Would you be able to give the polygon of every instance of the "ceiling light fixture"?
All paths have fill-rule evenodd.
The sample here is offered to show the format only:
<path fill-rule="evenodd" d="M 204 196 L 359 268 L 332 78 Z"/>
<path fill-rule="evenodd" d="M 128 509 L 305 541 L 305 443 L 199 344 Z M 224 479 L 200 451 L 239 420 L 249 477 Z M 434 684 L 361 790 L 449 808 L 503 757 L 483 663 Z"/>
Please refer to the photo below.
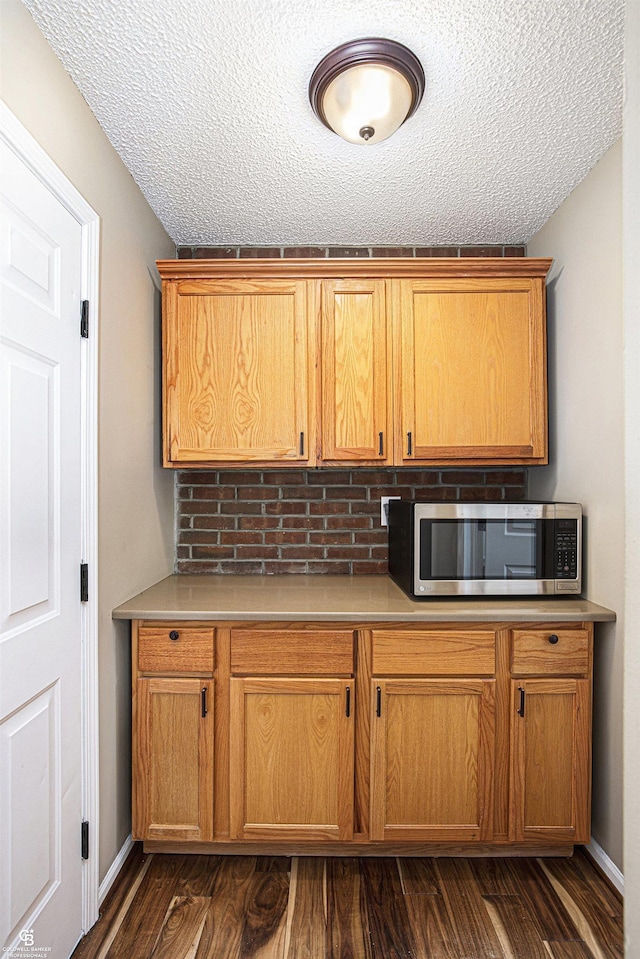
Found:
<path fill-rule="evenodd" d="M 393 134 L 416 110 L 422 98 L 425 85 L 425 76 L 420 61 L 408 48 L 395 41 L 379 38 L 367 38 L 348 42 L 336 48 L 324 57 L 313 72 L 309 86 L 309 97 L 314 112 L 328 128 L 350 142 L 362 145 L 378 143 Z"/>

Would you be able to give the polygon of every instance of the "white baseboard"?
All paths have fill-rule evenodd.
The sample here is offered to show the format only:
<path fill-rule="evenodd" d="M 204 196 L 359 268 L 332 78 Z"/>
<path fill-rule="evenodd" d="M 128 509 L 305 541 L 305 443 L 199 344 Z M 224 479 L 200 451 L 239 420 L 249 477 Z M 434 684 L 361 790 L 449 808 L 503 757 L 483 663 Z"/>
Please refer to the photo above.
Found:
<path fill-rule="evenodd" d="M 620 894 L 624 896 L 624 875 L 599 844 L 598 844 L 592 836 L 590 843 L 584 847 L 587 852 L 609 879 Z"/>
<path fill-rule="evenodd" d="M 118 875 L 122 868 L 134 844 L 130 833 L 122 847 L 118 853 L 111 866 L 99 886 L 98 895 L 98 899 L 99 905 L 101 905 Z"/>

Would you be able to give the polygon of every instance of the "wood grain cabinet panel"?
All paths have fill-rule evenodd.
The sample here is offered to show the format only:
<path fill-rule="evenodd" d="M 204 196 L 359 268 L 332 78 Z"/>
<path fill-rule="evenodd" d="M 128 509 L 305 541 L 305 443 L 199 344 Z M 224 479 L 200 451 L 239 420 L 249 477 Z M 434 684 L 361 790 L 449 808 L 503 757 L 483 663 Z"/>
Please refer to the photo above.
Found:
<path fill-rule="evenodd" d="M 450 842 L 490 841 L 493 830 L 493 806 L 492 779 L 494 756 L 495 680 L 374 680 L 372 687 L 371 816 L 371 839 Z"/>
<path fill-rule="evenodd" d="M 414 675 L 494 675 L 496 666 L 495 651 L 495 634 L 493 630 L 480 631 L 462 630 L 439 631 L 435 630 L 417 630 L 405 631 L 388 629 L 372 631 L 372 674 L 381 676 Z"/>
<path fill-rule="evenodd" d="M 329 676 L 351 675 L 354 668 L 354 634 L 352 630 L 287 630 L 251 628 L 247 629 L 232 629 L 231 634 L 231 673 L 237 675 L 304 675 Z"/>
<path fill-rule="evenodd" d="M 445 462 L 471 463 L 543 463 L 547 461 L 546 349 L 543 280 L 528 277 L 495 279 L 454 277 L 397 281 L 396 300 L 398 374 L 397 391 L 401 423 L 397 432 L 396 462 L 405 464 Z"/>
<path fill-rule="evenodd" d="M 238 839 L 302 840 L 350 840 L 353 833 L 354 746 L 353 719 L 353 681 L 333 679 L 283 679 L 233 678 L 231 682 L 231 836 Z"/>
<path fill-rule="evenodd" d="M 168 676 L 174 673 L 188 673 L 195 675 L 212 676 L 214 665 L 214 629 L 186 627 L 179 625 L 162 627 L 145 627 L 140 629 L 138 635 L 138 668 L 141 673 L 161 673 Z"/>
<path fill-rule="evenodd" d="M 213 838 L 213 726 L 214 717 L 213 681 L 194 679 L 141 679 L 137 681 L 136 723 L 134 749 L 134 778 L 133 839 L 161 839 L 179 842 L 208 841 Z"/>
<path fill-rule="evenodd" d="M 589 680 L 557 679 L 523 679 L 513 681 L 511 702 L 512 720 L 511 821 L 510 837 L 511 841 L 564 842 L 571 843 L 590 842 L 591 726 L 591 686 Z"/>
<path fill-rule="evenodd" d="M 361 260 L 158 261 L 163 281 L 163 324 L 164 466 L 205 466 L 209 464 L 313 466 L 317 463 L 356 466 L 474 465 L 547 463 L 547 412 L 545 278 L 551 261 L 535 258 L 443 260 L 394 258 Z"/>
<path fill-rule="evenodd" d="M 553 628 L 545 630 L 514 630 L 512 634 L 513 638 L 512 671 L 513 675 L 568 675 L 585 676 L 590 672 L 591 658 L 591 632 L 586 629 L 571 629 Z"/>
<path fill-rule="evenodd" d="M 391 386 L 391 345 L 388 331 L 384 280 L 349 280 L 324 280 L 321 285 L 322 315 L 322 421 L 321 458 L 324 463 L 343 465 L 375 464 L 384 465 L 393 463 Z"/>
<path fill-rule="evenodd" d="M 194 280 L 165 285 L 164 344 L 165 466 L 203 463 L 274 463 L 282 465 L 314 465 L 315 439 L 312 427 L 313 382 L 310 354 L 313 314 L 307 303 L 308 284 L 302 280 L 235 279 L 226 281 Z"/>

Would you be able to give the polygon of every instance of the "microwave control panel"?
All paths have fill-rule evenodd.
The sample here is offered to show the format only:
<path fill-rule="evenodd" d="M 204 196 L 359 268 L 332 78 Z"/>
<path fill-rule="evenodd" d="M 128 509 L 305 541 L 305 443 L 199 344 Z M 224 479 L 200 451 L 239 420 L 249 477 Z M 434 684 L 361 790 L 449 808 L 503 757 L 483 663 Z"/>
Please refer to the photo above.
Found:
<path fill-rule="evenodd" d="M 578 540 L 577 521 L 569 519 L 560 519 L 555 521 L 555 579 L 576 579 L 578 574 L 578 564 L 577 560 L 578 550 Z"/>

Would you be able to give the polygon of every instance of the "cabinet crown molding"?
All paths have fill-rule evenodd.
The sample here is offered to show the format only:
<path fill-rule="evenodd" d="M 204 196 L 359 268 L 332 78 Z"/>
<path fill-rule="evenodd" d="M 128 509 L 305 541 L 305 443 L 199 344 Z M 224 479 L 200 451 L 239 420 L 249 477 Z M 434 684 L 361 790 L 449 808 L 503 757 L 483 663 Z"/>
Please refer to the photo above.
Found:
<path fill-rule="evenodd" d="M 534 278 L 546 276 L 553 262 L 551 258 L 534 258 L 520 257 L 488 258 L 474 257 L 448 258 L 374 257 L 368 258 L 346 258 L 236 259 L 160 260 L 156 261 L 158 271 L 162 279 L 233 278 L 270 277 L 297 278 L 342 278 L 353 277 L 400 278 L 477 277 L 496 278 L 509 276 Z"/>

